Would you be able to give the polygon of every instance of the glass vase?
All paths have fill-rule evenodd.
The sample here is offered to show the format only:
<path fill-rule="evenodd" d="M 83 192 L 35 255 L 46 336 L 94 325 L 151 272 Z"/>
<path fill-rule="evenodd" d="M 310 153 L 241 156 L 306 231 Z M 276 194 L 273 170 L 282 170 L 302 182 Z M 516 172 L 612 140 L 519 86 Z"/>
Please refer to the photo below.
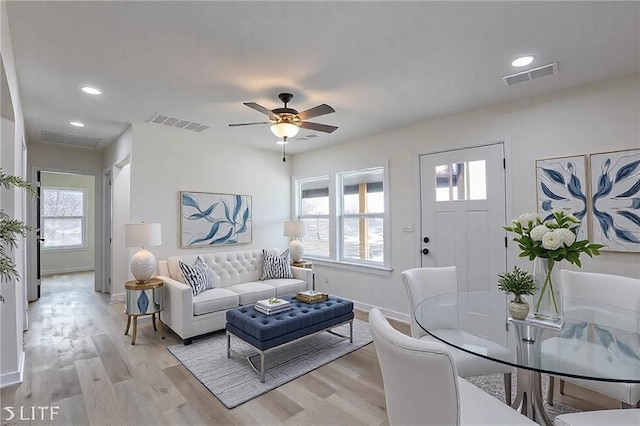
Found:
<path fill-rule="evenodd" d="M 533 265 L 533 274 L 536 285 L 536 289 L 533 296 L 533 313 L 535 317 L 540 320 L 555 322 L 561 319 L 563 314 L 562 305 L 560 275 L 561 263 L 545 258 L 535 258 Z"/>

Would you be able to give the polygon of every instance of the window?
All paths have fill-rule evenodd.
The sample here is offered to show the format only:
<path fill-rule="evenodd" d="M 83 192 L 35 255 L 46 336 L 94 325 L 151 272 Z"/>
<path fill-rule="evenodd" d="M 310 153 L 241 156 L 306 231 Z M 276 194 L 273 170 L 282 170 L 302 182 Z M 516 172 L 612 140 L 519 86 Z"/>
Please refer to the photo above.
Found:
<path fill-rule="evenodd" d="M 298 219 L 306 222 L 306 234 L 303 240 L 305 256 L 318 260 L 324 260 L 385 270 L 389 266 L 388 221 L 388 194 L 386 188 L 386 167 L 377 167 L 353 171 L 333 173 L 329 176 L 296 180 Z"/>
<path fill-rule="evenodd" d="M 486 199 L 486 173 L 485 160 L 479 160 L 467 162 L 448 164 L 436 166 L 435 170 L 436 182 L 436 201 L 482 200 Z"/>
<path fill-rule="evenodd" d="M 339 218 L 341 242 L 340 259 L 348 261 L 358 261 L 384 263 L 384 168 L 376 168 L 355 172 L 339 173 L 338 178 L 340 182 L 341 198 Z"/>
<path fill-rule="evenodd" d="M 41 194 L 41 211 L 43 226 L 44 243 L 43 248 L 48 249 L 69 248 L 86 247 L 85 218 L 86 211 L 85 200 L 86 198 L 84 189 L 67 189 L 61 188 L 43 187 Z"/>
<path fill-rule="evenodd" d="M 315 257 L 326 258 L 330 258 L 329 217 L 329 177 L 321 177 L 298 181 L 299 205 L 299 220 L 304 221 L 306 226 L 306 234 L 302 239 L 305 255 Z"/>

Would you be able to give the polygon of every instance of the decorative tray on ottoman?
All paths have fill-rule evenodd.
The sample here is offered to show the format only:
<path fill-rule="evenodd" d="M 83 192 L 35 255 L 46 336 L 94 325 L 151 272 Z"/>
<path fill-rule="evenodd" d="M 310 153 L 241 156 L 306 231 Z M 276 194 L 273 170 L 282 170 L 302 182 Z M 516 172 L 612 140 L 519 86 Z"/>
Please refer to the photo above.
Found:
<path fill-rule="evenodd" d="M 305 291 L 296 293 L 296 300 L 306 303 L 315 303 L 327 300 L 329 296 L 327 293 L 325 293 L 314 291 Z"/>

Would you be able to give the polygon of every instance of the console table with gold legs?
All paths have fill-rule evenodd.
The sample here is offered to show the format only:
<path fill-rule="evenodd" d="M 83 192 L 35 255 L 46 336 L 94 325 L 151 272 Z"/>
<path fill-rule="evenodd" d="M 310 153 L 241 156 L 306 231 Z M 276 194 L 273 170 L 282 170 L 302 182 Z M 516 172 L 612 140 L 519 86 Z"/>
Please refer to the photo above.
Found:
<path fill-rule="evenodd" d="M 125 313 L 127 316 L 127 322 L 125 336 L 129 333 L 130 326 L 133 318 L 133 331 L 131 345 L 134 345 L 137 337 L 137 319 L 141 316 L 151 315 L 154 332 L 160 330 L 161 339 L 165 339 L 165 336 L 161 319 L 160 314 L 163 308 L 163 298 L 162 292 L 163 280 L 152 277 L 147 283 L 139 283 L 135 280 L 126 282 L 125 287 L 126 292 L 125 301 Z M 158 324 L 156 328 L 156 315 L 157 313 Z"/>

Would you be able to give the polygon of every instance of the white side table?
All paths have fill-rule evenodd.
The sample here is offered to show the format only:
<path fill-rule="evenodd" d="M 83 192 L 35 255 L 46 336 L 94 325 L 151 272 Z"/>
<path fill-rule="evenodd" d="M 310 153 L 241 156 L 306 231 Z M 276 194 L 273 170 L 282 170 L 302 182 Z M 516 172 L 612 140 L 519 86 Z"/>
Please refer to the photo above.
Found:
<path fill-rule="evenodd" d="M 143 283 L 139 283 L 135 280 L 126 282 L 125 287 L 126 292 L 125 303 L 125 313 L 127 316 L 127 323 L 125 335 L 128 334 L 132 318 L 133 320 L 133 331 L 131 345 L 135 345 L 135 341 L 137 336 L 137 319 L 139 316 L 152 315 L 152 320 L 154 331 L 160 330 L 161 339 L 165 339 L 160 313 L 163 309 L 163 297 L 162 293 L 163 280 L 152 277 L 149 282 Z M 158 316 L 158 328 L 156 328 L 156 313 Z"/>

